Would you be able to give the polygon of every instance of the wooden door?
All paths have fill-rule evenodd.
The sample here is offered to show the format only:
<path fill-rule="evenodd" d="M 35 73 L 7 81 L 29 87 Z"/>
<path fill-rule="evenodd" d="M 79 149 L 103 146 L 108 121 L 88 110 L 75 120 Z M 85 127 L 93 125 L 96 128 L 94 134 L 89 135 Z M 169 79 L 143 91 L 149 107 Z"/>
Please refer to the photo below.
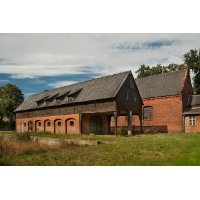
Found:
<path fill-rule="evenodd" d="M 30 121 L 28 123 L 28 128 L 29 132 L 32 132 L 33 130 L 33 123 L 34 122 Z"/>
<path fill-rule="evenodd" d="M 101 135 L 103 134 L 102 123 L 102 117 L 96 115 L 92 115 L 91 117 L 90 115 L 90 133 L 94 133 L 96 135 Z"/>
<path fill-rule="evenodd" d="M 20 126 L 20 132 L 23 132 L 23 123 L 21 123 Z"/>

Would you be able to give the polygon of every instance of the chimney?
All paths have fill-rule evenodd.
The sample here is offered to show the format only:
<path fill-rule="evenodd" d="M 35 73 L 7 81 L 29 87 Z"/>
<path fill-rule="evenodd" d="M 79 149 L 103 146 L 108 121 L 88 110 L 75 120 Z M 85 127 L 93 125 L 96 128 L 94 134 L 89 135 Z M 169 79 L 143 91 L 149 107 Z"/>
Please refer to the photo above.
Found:
<path fill-rule="evenodd" d="M 49 90 L 44 90 L 44 92 L 45 92 Z"/>

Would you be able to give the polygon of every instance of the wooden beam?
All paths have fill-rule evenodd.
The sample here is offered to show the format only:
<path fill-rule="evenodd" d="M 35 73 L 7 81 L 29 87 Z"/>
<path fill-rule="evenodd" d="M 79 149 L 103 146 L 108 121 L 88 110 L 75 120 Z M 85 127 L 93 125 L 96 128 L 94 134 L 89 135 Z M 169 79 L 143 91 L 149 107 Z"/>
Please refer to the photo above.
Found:
<path fill-rule="evenodd" d="M 79 114 L 79 132 L 80 136 L 82 132 L 82 118 L 83 114 Z"/>
<path fill-rule="evenodd" d="M 117 112 L 114 112 L 115 126 L 115 135 L 117 138 Z"/>
<path fill-rule="evenodd" d="M 128 111 L 128 135 L 132 135 L 132 111 Z"/>

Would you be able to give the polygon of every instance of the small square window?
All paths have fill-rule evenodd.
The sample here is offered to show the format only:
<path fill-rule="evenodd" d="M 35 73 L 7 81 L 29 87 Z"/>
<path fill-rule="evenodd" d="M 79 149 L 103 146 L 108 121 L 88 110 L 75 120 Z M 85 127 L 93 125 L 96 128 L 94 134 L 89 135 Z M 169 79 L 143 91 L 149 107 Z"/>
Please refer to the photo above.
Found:
<path fill-rule="evenodd" d="M 47 106 L 50 102 L 48 99 L 46 102 L 46 104 Z"/>
<path fill-rule="evenodd" d="M 41 122 L 38 122 L 38 126 L 41 126 Z"/>
<path fill-rule="evenodd" d="M 61 122 L 58 122 L 58 126 L 61 126 Z"/>
<path fill-rule="evenodd" d="M 70 121 L 70 126 L 74 126 L 74 121 Z"/>
<path fill-rule="evenodd" d="M 24 123 L 24 127 L 26 127 L 26 123 Z"/>
<path fill-rule="evenodd" d="M 50 126 L 50 122 L 47 122 L 47 126 Z"/>
<path fill-rule="evenodd" d="M 191 116 L 190 118 L 189 116 L 189 124 L 192 125 L 196 125 L 195 120 L 195 116 Z"/>
<path fill-rule="evenodd" d="M 58 99 L 56 99 L 56 103 L 60 103 L 60 98 Z"/>

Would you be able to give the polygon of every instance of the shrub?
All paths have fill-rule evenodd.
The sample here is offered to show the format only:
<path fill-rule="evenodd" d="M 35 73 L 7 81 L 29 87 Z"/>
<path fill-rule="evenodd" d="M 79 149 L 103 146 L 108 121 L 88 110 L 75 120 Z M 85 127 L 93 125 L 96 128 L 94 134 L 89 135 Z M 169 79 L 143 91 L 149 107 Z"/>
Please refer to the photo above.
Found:
<path fill-rule="evenodd" d="M 30 141 L 31 140 L 30 135 L 28 132 L 25 132 L 21 134 L 17 134 L 17 135 L 16 139 L 22 141 Z"/>
<path fill-rule="evenodd" d="M 128 134 L 128 129 L 124 127 L 121 127 L 117 129 L 117 131 L 118 135 L 123 136 L 129 135 Z"/>

